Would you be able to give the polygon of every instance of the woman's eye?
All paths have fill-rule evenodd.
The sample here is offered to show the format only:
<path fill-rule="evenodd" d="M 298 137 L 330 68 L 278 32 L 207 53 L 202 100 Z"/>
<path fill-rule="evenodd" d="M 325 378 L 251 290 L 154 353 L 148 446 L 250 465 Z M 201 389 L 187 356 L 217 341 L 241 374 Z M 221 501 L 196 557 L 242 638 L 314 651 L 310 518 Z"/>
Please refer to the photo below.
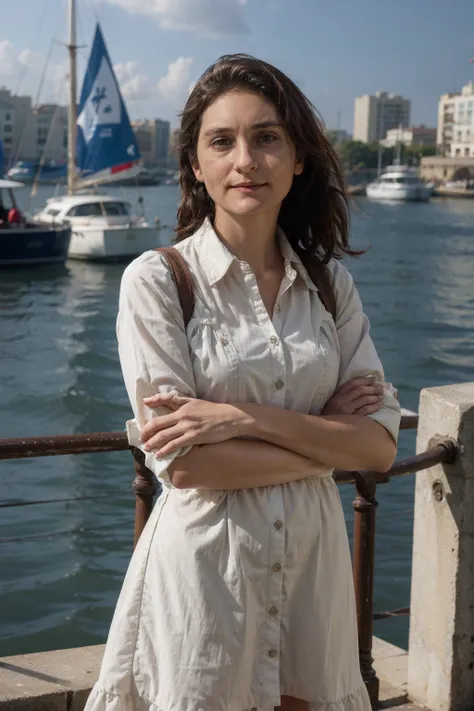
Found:
<path fill-rule="evenodd" d="M 259 137 L 260 141 L 264 143 L 271 143 L 275 142 L 279 138 L 276 134 L 267 133 L 263 134 Z"/>
<path fill-rule="evenodd" d="M 229 146 L 231 142 L 229 138 L 227 138 L 221 137 L 223 138 L 218 138 L 213 140 L 211 144 L 211 146 L 217 148 L 221 148 L 221 149 L 229 147 Z"/>

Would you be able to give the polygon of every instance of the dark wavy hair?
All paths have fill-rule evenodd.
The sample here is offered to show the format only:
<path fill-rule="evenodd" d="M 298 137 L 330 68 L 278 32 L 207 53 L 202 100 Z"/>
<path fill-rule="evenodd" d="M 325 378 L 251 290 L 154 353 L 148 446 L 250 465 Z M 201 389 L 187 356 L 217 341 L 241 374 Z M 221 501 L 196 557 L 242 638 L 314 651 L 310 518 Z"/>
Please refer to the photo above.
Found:
<path fill-rule="evenodd" d="M 349 218 L 348 202 L 343 172 L 338 157 L 326 135 L 323 123 L 312 104 L 291 79 L 270 64 L 245 54 L 223 55 L 205 71 L 192 90 L 181 116 L 181 126 L 177 136 L 175 148 L 179 162 L 180 187 L 182 195 L 177 215 L 176 242 L 193 234 L 208 216 L 213 221 L 215 210 L 214 204 L 203 183 L 197 182 L 192 167 L 196 160 L 198 139 L 203 113 L 216 99 L 230 91 L 250 91 L 262 96 L 274 106 L 295 147 L 298 158 L 304 162 L 303 174 L 294 177 L 291 189 L 281 205 L 278 221 L 294 250 L 306 259 L 327 263 L 332 257 L 340 258 L 345 254 L 355 255 L 360 253 L 350 249 L 348 244 Z"/>

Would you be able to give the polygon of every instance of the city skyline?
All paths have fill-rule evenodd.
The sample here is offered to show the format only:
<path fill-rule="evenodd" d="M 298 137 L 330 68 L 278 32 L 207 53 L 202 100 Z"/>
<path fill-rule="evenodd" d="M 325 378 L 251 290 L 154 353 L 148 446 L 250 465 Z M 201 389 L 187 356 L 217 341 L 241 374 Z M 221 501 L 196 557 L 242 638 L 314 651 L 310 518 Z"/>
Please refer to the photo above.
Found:
<path fill-rule="evenodd" d="M 116 0 L 78 1 L 79 86 L 96 19 L 101 22 L 114 66 L 132 119 L 161 118 L 177 126 L 177 116 L 193 83 L 210 63 L 223 53 L 248 52 L 274 63 L 297 82 L 315 105 L 330 128 L 340 127 L 353 133 L 354 98 L 382 90 L 412 99 L 412 124 L 436 125 L 438 100 L 441 94 L 457 90 L 474 76 L 474 66 L 468 62 L 474 51 L 469 29 L 474 19 L 474 7 L 465 0 L 456 0 L 449 8 L 439 0 L 431 2 L 429 8 L 404 0 L 397 3 L 396 10 L 374 0 L 364 0 L 355 7 L 347 0 L 328 6 L 315 0 L 200 0 Z M 54 38 L 50 61 L 39 102 L 65 102 L 67 65 L 66 51 L 57 41 L 66 41 L 66 0 L 22 0 L 9 7 L 8 37 L 0 35 L 0 83 L 15 93 L 29 93 L 36 99 L 46 58 Z M 446 42 L 446 26 L 456 41 Z"/>

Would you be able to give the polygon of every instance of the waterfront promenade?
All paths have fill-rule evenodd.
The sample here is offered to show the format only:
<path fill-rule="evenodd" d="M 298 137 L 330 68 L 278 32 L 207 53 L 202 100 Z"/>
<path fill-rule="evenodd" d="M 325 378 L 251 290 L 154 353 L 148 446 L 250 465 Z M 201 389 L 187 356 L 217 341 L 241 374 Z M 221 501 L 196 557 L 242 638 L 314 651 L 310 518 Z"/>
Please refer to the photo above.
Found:
<path fill-rule="evenodd" d="M 474 486 L 474 386 L 474 382 L 425 389 L 421 392 L 419 414 L 403 411 L 402 429 L 417 428 L 417 455 L 396 461 L 388 473 L 334 471 L 337 484 L 355 484 L 353 554 L 353 566 L 358 625 L 360 668 L 374 708 L 416 708 L 417 704 L 432 711 L 472 711 L 474 704 L 474 605 L 470 602 L 474 585 L 474 518 L 472 514 Z M 373 637 L 373 621 L 409 611 L 396 610 L 373 614 L 374 559 L 378 486 L 388 484 L 392 478 L 417 472 L 416 477 L 409 644 L 407 652 Z M 51 709 L 80 711 L 97 675 L 103 648 L 98 646 L 0 659 L 0 707 L 12 711 Z M 125 433 L 91 433 L 86 435 L 0 440 L 0 459 L 16 459 L 129 449 Z M 135 543 L 140 536 L 152 510 L 158 483 L 143 463 L 144 455 L 132 447 L 135 475 L 134 486 L 136 501 L 135 524 Z"/>

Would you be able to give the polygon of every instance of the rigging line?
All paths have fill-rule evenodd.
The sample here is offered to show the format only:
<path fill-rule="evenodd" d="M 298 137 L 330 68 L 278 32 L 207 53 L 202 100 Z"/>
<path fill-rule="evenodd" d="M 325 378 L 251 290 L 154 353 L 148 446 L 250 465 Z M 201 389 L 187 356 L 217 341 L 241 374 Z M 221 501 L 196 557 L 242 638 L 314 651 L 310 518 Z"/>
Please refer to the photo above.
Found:
<path fill-rule="evenodd" d="M 40 19 L 38 23 L 35 23 L 35 31 L 30 46 L 33 50 L 35 47 L 37 42 L 38 36 L 42 28 L 43 22 L 47 14 L 44 10 L 44 6 L 48 0 L 43 0 L 43 10 L 40 15 Z M 14 93 L 18 95 L 22 84 L 30 67 L 26 62 L 23 66 L 23 70 L 21 73 L 14 91 Z"/>
<path fill-rule="evenodd" d="M 39 103 L 39 97 L 45 80 L 47 67 L 48 67 L 54 45 L 55 44 L 54 40 L 51 40 L 50 45 L 46 59 L 44 64 L 39 86 L 38 90 L 37 90 L 34 102 L 33 107 Z M 25 135 L 28 121 L 25 121 L 23 127 L 19 142 L 15 153 L 14 162 L 16 163 L 19 158 Z"/>
<path fill-rule="evenodd" d="M 38 167 L 30 193 L 26 208 L 26 212 L 29 213 L 32 198 L 37 195 L 37 190 L 42 168 L 43 168 L 46 158 L 47 149 L 53 132 L 53 128 L 55 128 L 56 120 L 59 116 L 62 107 L 56 104 L 56 107 L 51 118 L 48 129 L 46 140 L 42 147 L 42 151 L 40 161 Z M 61 123 L 59 120 L 59 129 L 61 129 Z"/>
<path fill-rule="evenodd" d="M 55 45 L 54 39 L 51 39 L 50 45 L 46 59 L 43 68 L 39 84 L 35 98 L 34 104 L 37 105 L 39 102 L 40 95 L 43 88 L 46 77 L 46 74 L 51 57 L 53 49 Z"/>

